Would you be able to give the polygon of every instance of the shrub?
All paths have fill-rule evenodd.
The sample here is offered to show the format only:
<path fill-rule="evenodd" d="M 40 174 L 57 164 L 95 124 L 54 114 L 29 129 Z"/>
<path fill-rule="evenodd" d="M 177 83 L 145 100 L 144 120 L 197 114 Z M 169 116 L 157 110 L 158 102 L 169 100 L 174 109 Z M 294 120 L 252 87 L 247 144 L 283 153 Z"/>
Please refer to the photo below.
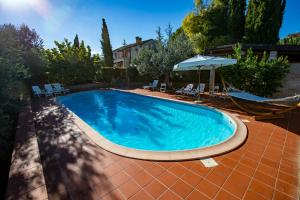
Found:
<path fill-rule="evenodd" d="M 274 93 L 277 92 L 280 87 L 282 87 L 282 81 L 283 79 L 289 71 L 289 66 L 288 61 L 286 57 L 280 57 L 276 59 L 272 60 L 269 59 L 269 56 L 265 51 L 261 59 L 252 53 L 254 52 L 250 49 L 247 51 L 246 56 L 242 57 L 241 50 L 241 45 L 237 45 L 234 49 L 234 53 L 233 57 L 237 59 L 238 61 L 236 65 L 220 68 L 220 72 L 225 80 L 230 83 L 237 88 L 241 89 L 260 96 L 270 96 Z"/>

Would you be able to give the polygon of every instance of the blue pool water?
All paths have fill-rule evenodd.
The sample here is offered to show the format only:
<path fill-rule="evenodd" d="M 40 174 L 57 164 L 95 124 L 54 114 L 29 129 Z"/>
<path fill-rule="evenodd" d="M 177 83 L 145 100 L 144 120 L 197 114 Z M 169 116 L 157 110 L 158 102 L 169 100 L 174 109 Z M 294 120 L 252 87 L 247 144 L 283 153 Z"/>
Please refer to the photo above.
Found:
<path fill-rule="evenodd" d="M 231 122 L 231 119 L 225 115 L 213 109 L 202 106 L 197 106 L 166 100 L 138 95 L 125 92 L 110 90 L 105 91 L 93 91 L 76 93 L 65 96 L 58 97 L 56 102 L 63 104 L 93 128 L 100 134 L 112 142 L 126 147 L 144 150 L 164 151 L 177 150 L 186 150 L 211 146 L 225 141 L 233 135 L 235 128 L 235 124 Z"/>

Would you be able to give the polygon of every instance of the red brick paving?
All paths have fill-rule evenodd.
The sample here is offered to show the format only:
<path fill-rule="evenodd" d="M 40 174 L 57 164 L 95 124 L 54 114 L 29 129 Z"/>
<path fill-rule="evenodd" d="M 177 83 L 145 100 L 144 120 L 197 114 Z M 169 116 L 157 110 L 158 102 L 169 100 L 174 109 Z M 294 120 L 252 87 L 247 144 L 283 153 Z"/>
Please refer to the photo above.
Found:
<path fill-rule="evenodd" d="M 56 107 L 46 102 L 40 102 L 34 103 L 35 121 L 45 176 L 49 199 L 141 199 L 145 200 L 149 199 L 219 199 L 223 200 L 230 199 L 260 199 L 264 200 L 271 199 L 299 199 L 299 189 L 300 123 L 300 114 L 299 110 L 287 114 L 286 118 L 262 122 L 256 121 L 250 116 L 236 109 L 229 101 L 214 99 L 204 100 L 204 104 L 220 108 L 239 115 L 239 119 L 247 119 L 248 137 L 244 145 L 229 153 L 214 157 L 220 166 L 206 169 L 199 160 L 178 162 L 158 162 L 137 160 L 123 157 L 110 153 L 93 144 L 79 128 L 71 125 L 70 116 L 59 109 L 46 112 L 50 109 Z M 191 100 L 185 97 L 179 97 L 163 93 L 140 90 L 134 90 L 133 92 L 178 99 Z"/>

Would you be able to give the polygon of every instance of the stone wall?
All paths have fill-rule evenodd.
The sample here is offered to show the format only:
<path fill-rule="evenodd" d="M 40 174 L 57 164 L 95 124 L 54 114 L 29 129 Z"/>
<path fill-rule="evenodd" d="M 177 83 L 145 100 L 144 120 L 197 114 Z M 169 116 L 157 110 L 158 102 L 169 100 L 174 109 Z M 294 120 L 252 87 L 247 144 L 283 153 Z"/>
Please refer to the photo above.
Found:
<path fill-rule="evenodd" d="M 283 81 L 283 86 L 278 93 L 277 93 L 272 96 L 277 97 L 281 97 L 292 96 L 296 94 L 300 95 L 300 63 L 292 63 L 290 67 L 290 71 L 287 75 Z"/>

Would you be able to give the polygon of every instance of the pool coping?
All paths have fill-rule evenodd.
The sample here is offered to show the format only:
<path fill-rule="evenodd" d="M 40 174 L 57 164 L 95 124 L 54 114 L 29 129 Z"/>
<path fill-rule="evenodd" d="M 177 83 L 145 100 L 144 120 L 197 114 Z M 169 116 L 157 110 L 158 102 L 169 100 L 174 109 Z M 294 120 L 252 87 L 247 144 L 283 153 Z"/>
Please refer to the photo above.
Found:
<path fill-rule="evenodd" d="M 231 151 L 237 148 L 242 145 L 245 141 L 247 137 L 247 128 L 243 122 L 239 119 L 233 115 L 223 110 L 217 109 L 209 106 L 203 105 L 199 106 L 204 106 L 225 114 L 231 118 L 236 125 L 235 133 L 227 140 L 219 144 L 213 146 L 196 149 L 189 150 L 171 151 L 158 151 L 142 150 L 130 148 L 116 144 L 112 142 L 104 137 L 90 126 L 74 113 L 71 110 L 67 109 L 73 116 L 73 121 L 92 141 L 100 147 L 110 152 L 126 157 L 145 160 L 164 161 L 186 160 L 190 160 L 210 157 L 226 153 Z M 197 104 L 195 103 L 167 98 L 153 96 L 149 95 L 139 94 L 133 92 L 115 89 L 111 89 L 114 90 L 121 91 L 143 96 L 153 97 L 154 98 L 167 100 L 175 102 L 179 102 L 197 106 Z"/>

